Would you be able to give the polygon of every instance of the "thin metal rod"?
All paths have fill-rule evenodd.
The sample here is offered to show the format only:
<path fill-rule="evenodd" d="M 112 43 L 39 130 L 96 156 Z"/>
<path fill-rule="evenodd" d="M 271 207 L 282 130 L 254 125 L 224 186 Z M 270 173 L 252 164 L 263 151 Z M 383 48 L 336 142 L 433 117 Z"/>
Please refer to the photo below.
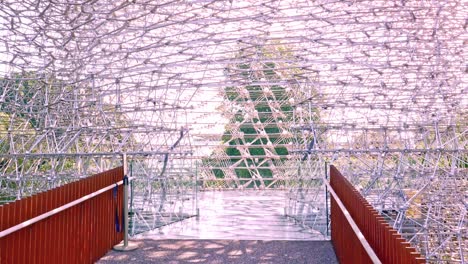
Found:
<path fill-rule="evenodd" d="M 124 205 L 123 205 L 124 225 L 124 247 L 128 246 L 129 221 L 128 216 L 128 189 L 129 185 L 128 183 L 129 179 L 127 173 L 128 173 L 128 169 L 127 156 L 125 152 L 122 156 L 123 161 L 124 179 L 123 177 L 124 191 L 123 189 L 124 193 L 123 201 Z"/>
<path fill-rule="evenodd" d="M 198 199 L 198 161 L 196 161 L 195 164 L 196 168 L 195 166 L 195 204 L 196 212 L 196 216 L 199 217 Z"/>
<path fill-rule="evenodd" d="M 397 148 L 393 149 L 389 148 L 360 149 L 333 148 L 335 149 L 313 149 L 309 151 L 307 150 L 290 150 L 289 154 L 301 154 L 306 152 L 310 154 L 337 153 L 413 153 L 468 153 L 468 149 L 464 149 L 460 148 L 456 149 L 432 148 L 423 148 L 419 149 L 413 148 Z M 33 158 L 50 157 L 113 157 L 121 155 L 123 153 L 115 152 L 96 152 L 94 153 L 90 152 L 86 153 L 82 152 L 83 153 L 22 153 L 0 154 L 0 158 L 29 157 Z M 181 155 L 182 158 L 187 159 L 197 159 L 205 157 L 193 155 L 193 151 L 137 151 L 135 152 L 125 152 L 129 156 L 142 156 L 144 157 L 154 155 L 164 155 L 168 154 Z M 252 158 L 271 158 L 271 156 L 265 155 L 251 155 Z M 237 144 L 227 146 L 227 147 L 234 148 L 240 146 L 245 147 L 245 145 Z M 219 146 L 217 145 L 213 145 L 205 144 L 201 147 L 214 146 Z M 258 145 L 252 145 L 247 148 L 258 148 Z M 286 144 L 279 144 L 276 146 L 290 146 Z M 281 157 L 286 157 L 289 155 L 274 155 Z M 173 157 L 177 159 L 177 156 Z"/>
<path fill-rule="evenodd" d="M 78 204 L 90 199 L 100 194 L 112 189 L 117 185 L 123 184 L 123 180 L 108 186 L 97 191 L 82 197 L 78 199 L 57 208 L 45 213 L 26 221 L 0 232 L 0 238 L 4 237 L 10 234 L 29 226 L 44 219 L 54 215 L 63 211 Z"/>
<path fill-rule="evenodd" d="M 32 157 L 30 158 L 37 157 L 77 157 L 81 156 L 86 157 L 112 157 L 121 156 L 125 153 L 119 152 L 82 152 L 78 153 L 20 153 L 4 154 L 0 154 L 0 158 L 24 157 Z M 140 156 L 163 155 L 167 154 L 182 155 L 193 155 L 192 151 L 137 151 L 133 152 L 126 152 L 125 155 L 136 156 Z"/>

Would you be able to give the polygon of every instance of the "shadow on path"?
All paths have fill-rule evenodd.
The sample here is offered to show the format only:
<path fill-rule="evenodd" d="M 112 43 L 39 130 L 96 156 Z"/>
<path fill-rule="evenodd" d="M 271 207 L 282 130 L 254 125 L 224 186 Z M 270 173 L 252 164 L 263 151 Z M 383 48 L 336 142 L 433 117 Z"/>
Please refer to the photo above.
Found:
<path fill-rule="evenodd" d="M 103 264 L 110 263 L 166 263 L 170 264 L 177 263 L 245 263 L 311 263 L 338 263 L 332 245 L 330 241 L 264 241 L 252 240 L 248 241 L 240 240 L 151 240 L 147 239 L 133 241 L 139 243 L 139 249 L 129 252 L 121 252 L 111 251 L 99 261 L 97 263 Z"/>

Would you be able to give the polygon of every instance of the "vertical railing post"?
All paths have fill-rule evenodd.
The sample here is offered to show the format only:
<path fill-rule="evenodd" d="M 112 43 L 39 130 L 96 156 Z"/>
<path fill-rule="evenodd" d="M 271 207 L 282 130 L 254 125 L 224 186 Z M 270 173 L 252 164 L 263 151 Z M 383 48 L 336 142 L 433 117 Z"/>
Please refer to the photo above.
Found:
<path fill-rule="evenodd" d="M 328 196 L 328 189 L 326 184 L 325 186 L 325 202 L 326 220 L 326 236 L 330 235 L 329 234 L 329 213 Z M 325 179 L 328 180 L 328 163 L 329 162 L 325 161 Z"/>
<path fill-rule="evenodd" d="M 129 189 L 130 187 L 130 209 L 129 214 L 133 213 L 133 205 L 134 191 L 132 177 L 133 179 L 133 164 L 134 163 L 130 162 L 130 167 L 129 165 L 130 171 L 130 179 L 131 179 L 129 183 L 130 184 Z"/>
<path fill-rule="evenodd" d="M 195 161 L 195 200 L 196 216 L 198 220 L 200 215 L 200 213 L 199 215 L 198 199 L 198 161 Z"/>
<path fill-rule="evenodd" d="M 130 243 L 128 239 L 129 227 L 128 203 L 129 184 L 128 171 L 128 164 L 127 157 L 126 153 L 123 153 L 122 158 L 123 168 L 124 172 L 123 183 L 123 224 L 124 238 L 123 243 L 117 244 L 119 245 L 114 246 L 114 250 L 119 251 L 130 251 L 134 250 L 138 248 L 138 245 L 134 243 Z"/>

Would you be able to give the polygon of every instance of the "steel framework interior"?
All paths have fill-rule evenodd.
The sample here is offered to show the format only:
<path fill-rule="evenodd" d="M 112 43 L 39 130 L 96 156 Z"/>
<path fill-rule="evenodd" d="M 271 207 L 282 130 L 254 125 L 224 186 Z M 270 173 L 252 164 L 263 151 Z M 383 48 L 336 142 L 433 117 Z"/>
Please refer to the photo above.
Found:
<path fill-rule="evenodd" d="M 324 180 L 328 163 L 340 169 L 382 215 L 432 262 L 467 263 L 468 155 L 468 83 L 467 46 L 468 6 L 463 0 L 332 0 L 257 0 L 160 0 L 5 0 L 0 2 L 0 203 L 15 200 L 113 167 L 121 163 L 121 154 L 128 154 L 132 179 L 131 200 L 133 234 L 195 215 L 196 191 L 236 189 L 282 189 L 288 192 L 286 214 L 298 223 L 321 232 L 327 232 Z"/>

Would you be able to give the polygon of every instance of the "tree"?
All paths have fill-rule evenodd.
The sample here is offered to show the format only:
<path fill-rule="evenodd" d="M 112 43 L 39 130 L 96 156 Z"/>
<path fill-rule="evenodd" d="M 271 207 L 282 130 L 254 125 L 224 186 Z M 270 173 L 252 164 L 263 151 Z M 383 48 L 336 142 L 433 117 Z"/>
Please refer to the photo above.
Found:
<path fill-rule="evenodd" d="M 80 157 L 61 155 L 51 156 L 47 154 L 68 153 L 113 152 L 116 145 L 123 140 L 129 145 L 134 144 L 136 140 L 131 136 L 123 136 L 120 130 L 114 128 L 118 126 L 123 128 L 129 121 L 125 114 L 109 103 L 97 103 L 89 98 L 92 90 L 86 83 L 74 84 L 69 84 L 53 75 L 40 74 L 32 72 L 11 73 L 10 76 L 0 79 L 0 154 L 9 155 L 0 159 L 0 174 L 6 182 L 5 176 L 10 178 L 8 185 L 4 183 L 0 188 L 16 188 L 20 191 L 26 185 L 35 186 L 38 182 L 43 181 L 50 177 L 59 179 L 63 182 L 63 176 L 71 178 L 80 173 Z M 94 127 L 105 128 L 105 132 L 94 130 Z M 21 154 L 36 154 L 28 157 Z M 36 185 L 35 189 L 45 189 Z M 89 168 L 94 165 L 90 162 Z"/>

